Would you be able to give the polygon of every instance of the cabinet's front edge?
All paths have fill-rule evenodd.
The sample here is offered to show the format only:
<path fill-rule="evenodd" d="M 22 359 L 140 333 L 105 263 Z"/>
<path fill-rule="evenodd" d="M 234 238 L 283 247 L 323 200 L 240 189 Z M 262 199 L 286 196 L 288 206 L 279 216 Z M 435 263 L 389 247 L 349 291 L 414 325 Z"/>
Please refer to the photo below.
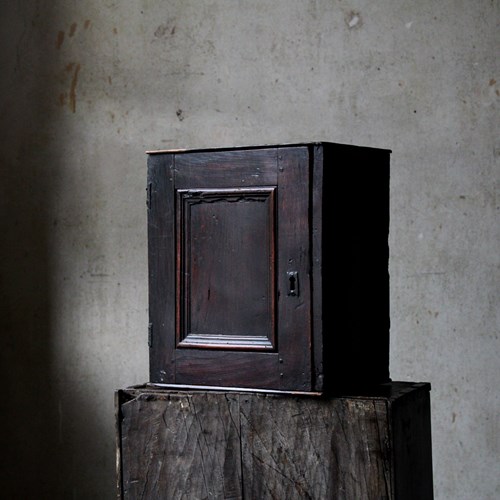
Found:
<path fill-rule="evenodd" d="M 312 372 L 313 391 L 324 391 L 324 357 L 322 307 L 323 298 L 322 287 L 322 255 L 323 239 L 322 228 L 323 206 L 323 165 L 324 161 L 323 148 L 322 144 L 313 144 L 309 148 L 310 203 L 311 232 L 310 236 L 311 260 L 310 266 L 311 272 L 311 295 L 312 329 Z"/>
<path fill-rule="evenodd" d="M 148 212 L 148 270 L 149 326 L 150 333 L 149 340 L 150 380 L 162 382 L 175 382 L 175 354 L 174 350 L 175 316 L 175 297 L 172 292 L 175 288 L 176 279 L 175 274 L 175 232 L 173 189 L 174 179 L 174 155 L 159 155 L 148 158 L 148 189 L 150 193 Z"/>

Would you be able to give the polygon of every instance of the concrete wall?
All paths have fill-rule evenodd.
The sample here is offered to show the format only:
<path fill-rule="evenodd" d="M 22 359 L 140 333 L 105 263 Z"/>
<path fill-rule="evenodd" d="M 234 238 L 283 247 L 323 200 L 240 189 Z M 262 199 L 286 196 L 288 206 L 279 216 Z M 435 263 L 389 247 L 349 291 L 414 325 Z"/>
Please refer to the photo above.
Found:
<path fill-rule="evenodd" d="M 391 375 L 394 380 L 431 381 L 433 450 L 436 500 L 498 499 L 499 409 L 498 331 L 499 265 L 498 196 L 500 143 L 498 105 L 500 91 L 499 52 L 500 3 L 496 0 L 381 0 L 277 0 L 273 1 L 113 0 L 3 0 L 0 7 L 0 148 L 1 188 L 0 306 L 2 389 L 2 498 L 98 499 L 113 498 L 115 478 L 113 393 L 116 389 L 148 380 L 147 321 L 147 260 L 145 195 L 146 149 L 221 146 L 324 140 L 392 149 L 391 212 Z"/>

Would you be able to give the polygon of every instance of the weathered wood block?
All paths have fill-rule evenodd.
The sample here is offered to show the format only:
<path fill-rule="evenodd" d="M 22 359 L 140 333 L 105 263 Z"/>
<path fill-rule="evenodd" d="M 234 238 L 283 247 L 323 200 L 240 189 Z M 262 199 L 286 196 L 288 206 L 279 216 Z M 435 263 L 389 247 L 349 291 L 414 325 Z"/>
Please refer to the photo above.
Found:
<path fill-rule="evenodd" d="M 269 393 L 165 390 L 146 385 L 116 391 L 117 429 L 117 475 L 118 499 L 236 499 L 257 500 L 332 499 L 359 500 L 366 499 L 429 500 L 433 498 L 430 411 L 430 385 L 425 383 L 391 382 L 361 395 L 338 397 L 319 397 Z"/>

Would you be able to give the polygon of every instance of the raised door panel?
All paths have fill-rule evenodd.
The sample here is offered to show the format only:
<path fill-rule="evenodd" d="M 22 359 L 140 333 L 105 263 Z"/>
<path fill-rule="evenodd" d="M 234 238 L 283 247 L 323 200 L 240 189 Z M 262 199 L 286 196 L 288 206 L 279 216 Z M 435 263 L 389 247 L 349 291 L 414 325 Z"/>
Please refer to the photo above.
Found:
<path fill-rule="evenodd" d="M 275 269 L 275 187 L 261 187 L 210 189 L 177 189 L 177 271 L 177 294 L 179 316 L 177 323 L 177 348 L 189 347 L 215 349 L 275 350 L 275 310 L 276 306 Z"/>

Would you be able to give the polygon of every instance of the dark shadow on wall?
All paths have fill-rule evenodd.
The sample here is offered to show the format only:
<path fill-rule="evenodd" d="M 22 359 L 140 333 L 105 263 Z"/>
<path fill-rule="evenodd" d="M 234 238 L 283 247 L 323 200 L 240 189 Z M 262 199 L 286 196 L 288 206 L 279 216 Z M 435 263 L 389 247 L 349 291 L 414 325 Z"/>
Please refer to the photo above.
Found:
<path fill-rule="evenodd" d="M 37 1 L 18 2 L 8 0 L 0 6 L 0 42 L 2 46 L 0 81 L 0 227 L 2 241 L 0 247 L 0 343 L 2 392 L 0 414 L 1 443 L 0 496 L 5 499 L 44 499 L 73 498 L 64 476 L 71 468 L 72 455 L 80 452 L 63 445 L 61 430 L 61 405 L 57 387 L 53 386 L 53 352 L 54 348 L 53 325 L 55 310 L 53 299 L 53 258 L 51 254 L 52 223 L 55 183 L 61 168 L 55 155 L 56 143 L 53 108 L 48 96 L 54 83 L 50 77 L 53 54 L 47 47 L 54 38 L 50 15 L 54 7 L 43 6 Z"/>
<path fill-rule="evenodd" d="M 2 171 L 1 232 L 3 241 L 0 247 L 0 300 L 2 312 L 0 316 L 1 328 L 1 378 L 3 387 L 1 415 L 2 443 L 1 463 L 2 477 L 2 497 L 7 498 L 41 498 L 42 491 L 51 492 L 52 473 L 57 462 L 54 446 L 57 441 L 57 417 L 49 373 L 51 333 L 50 319 L 49 262 L 47 251 L 47 214 L 44 206 L 47 187 L 32 155 L 24 156 L 23 161 L 6 161 L 2 151 L 0 158 Z"/>
<path fill-rule="evenodd" d="M 43 138 L 49 117 L 43 115 L 38 99 L 44 95 L 41 81 L 37 76 L 43 63 L 43 54 L 27 53 L 35 47 L 31 23 L 36 10 L 33 2 L 23 8 L 13 6 L 13 2 L 8 2 L 1 7 L 2 33 L 12 33 L 7 45 L 2 45 L 7 54 L 7 71 L 2 71 L 0 152 L 1 198 L 0 220 L 2 240 L 0 247 L 0 302 L 2 406 L 1 413 L 2 444 L 1 463 L 2 476 L 1 495 L 5 499 L 30 498 L 50 498 L 55 483 L 54 470 L 58 467 L 57 440 L 57 407 L 50 381 L 50 365 L 51 331 L 50 262 L 48 236 L 50 231 L 48 213 L 51 202 L 50 178 L 45 174 Z"/>

